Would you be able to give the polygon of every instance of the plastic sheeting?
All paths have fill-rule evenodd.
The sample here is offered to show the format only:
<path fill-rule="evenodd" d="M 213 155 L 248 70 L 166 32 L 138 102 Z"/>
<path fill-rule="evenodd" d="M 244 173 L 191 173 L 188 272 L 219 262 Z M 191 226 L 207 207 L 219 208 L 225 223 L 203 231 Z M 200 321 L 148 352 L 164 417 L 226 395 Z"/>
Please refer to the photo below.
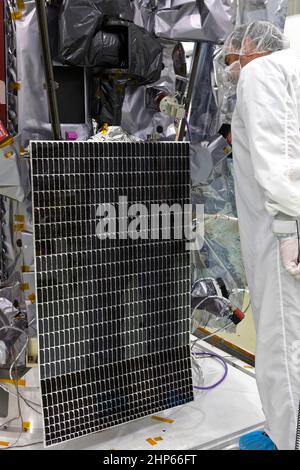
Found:
<path fill-rule="evenodd" d="M 15 136 L 12 144 L 0 149 L 1 170 L 0 175 L 0 245 L 1 252 L 0 254 L 1 260 L 1 285 L 10 281 L 16 271 L 21 270 L 21 255 L 20 248 L 16 246 L 16 241 L 21 229 L 24 225 L 26 209 L 30 192 L 29 161 L 20 155 L 20 136 Z M 18 222 L 19 218 L 23 223 Z"/>
<path fill-rule="evenodd" d="M 261 20 L 268 21 L 274 24 L 278 27 L 283 31 L 288 10 L 288 0 L 239 0 L 238 4 L 236 24 L 238 25 L 240 24 L 249 23 L 253 21 Z"/>
<path fill-rule="evenodd" d="M 215 43 L 219 43 L 223 41 L 232 29 L 235 9 L 233 0 L 173 0 L 163 1 L 158 0 L 158 8 L 155 17 L 155 33 L 162 37 L 187 41 L 209 41 Z"/>
<path fill-rule="evenodd" d="M 113 142 L 111 141 L 120 142 L 139 142 L 140 140 L 133 136 L 129 134 L 119 126 L 111 126 L 106 130 L 102 131 L 99 133 L 90 138 L 89 141 L 104 142 Z"/>
<path fill-rule="evenodd" d="M 20 156 L 20 136 L 16 136 L 12 144 L 0 149 L 0 162 L 1 166 L 0 179 L 0 195 L 5 196 L 20 202 L 24 202 L 30 191 L 29 162 Z"/>
<path fill-rule="evenodd" d="M 128 24 L 128 38 L 129 60 L 128 69 L 129 75 L 139 82 L 139 84 L 147 84 L 155 82 L 160 78 L 162 67 L 162 47 L 159 41 L 142 28 L 133 24 Z"/>
<path fill-rule="evenodd" d="M 211 328 L 218 329 L 226 327 L 226 331 L 232 333 L 236 331 L 236 325 L 232 322 L 230 318 L 232 315 L 231 305 L 227 298 L 223 296 L 222 287 L 222 280 L 219 280 L 220 284 L 212 278 L 205 279 L 199 279 L 193 284 L 192 291 L 192 309 L 193 309 L 191 325 L 191 333 L 195 334 L 199 327 Z"/>
<path fill-rule="evenodd" d="M 7 198 L 2 197 L 0 200 L 1 204 L 1 226 L 0 230 L 1 240 L 1 255 L 2 281 L 1 285 L 7 281 L 9 281 L 14 272 L 19 257 L 18 257 L 15 246 L 15 235 L 13 230 L 14 226 L 14 209 L 16 204 L 11 200 Z"/>
<path fill-rule="evenodd" d="M 93 39 L 102 26 L 105 17 L 121 18 L 127 20 L 133 20 L 133 14 L 134 14 L 130 0 L 96 0 L 64 0 L 61 9 L 59 17 L 60 55 L 68 62 L 74 65 L 84 65 L 86 59 L 90 54 L 90 48 L 94 49 L 93 44 Z"/>
<path fill-rule="evenodd" d="M 18 311 L 13 306 L 12 302 L 7 299 L 3 297 L 0 297 L 0 328 L 7 326 L 11 323 L 11 319 L 15 316 L 17 315 Z M 4 340 L 7 334 L 7 330 L 1 330 L 0 333 L 0 340 Z"/>
<path fill-rule="evenodd" d="M 1 213 L 0 220 L 0 236 L 2 279 L 1 285 L 9 286 L 15 284 L 15 278 L 21 270 L 23 261 L 23 254 L 21 249 L 17 245 L 17 240 L 21 239 L 21 232 L 24 230 L 32 231 L 32 223 L 31 200 L 28 199 L 22 204 L 12 199 L 4 197 L 0 197 L 0 204 Z"/>
<path fill-rule="evenodd" d="M 145 29 L 123 19 L 133 19 L 133 12 L 130 1 L 126 2 L 132 15 L 126 14 L 126 8 L 122 9 L 120 4 L 125 4 L 124 0 L 114 2 L 114 7 L 108 8 L 108 1 L 102 1 L 94 2 L 72 1 L 64 1 L 59 20 L 60 42 L 60 55 L 68 64 L 92 67 L 120 68 L 127 69 L 128 77 L 135 80 L 140 84 L 151 83 L 159 79 L 162 66 L 162 49 L 158 40 Z"/>
<path fill-rule="evenodd" d="M 21 143 L 27 147 L 30 140 L 37 140 L 52 139 L 52 134 L 48 106 L 47 93 L 44 87 L 45 80 L 41 54 L 40 39 L 35 9 L 35 2 L 31 0 L 26 2 L 26 10 L 24 10 L 22 20 L 15 22 L 16 29 L 17 49 L 17 65 L 18 75 L 16 81 L 19 85 L 18 96 L 18 109 L 19 131 L 21 135 Z M 62 125 L 62 132 L 64 136 L 65 131 L 73 131 L 77 133 L 79 140 L 85 140 L 91 134 L 91 125 L 88 123 L 83 123 L 79 125 Z"/>
<path fill-rule="evenodd" d="M 135 11 L 134 22 L 142 26 L 150 32 L 154 32 L 155 24 L 155 17 L 157 6 L 157 0 L 135 0 Z"/>
<path fill-rule="evenodd" d="M 21 329 L 23 332 L 26 328 L 27 324 L 24 318 L 19 318 L 19 313 L 18 309 L 14 308 L 13 304 L 5 298 L 0 298 L 0 327 L 8 327 L 6 330 L 1 329 L 0 336 L 1 341 L 5 343 L 9 355 L 12 348 L 20 336 L 20 332 L 9 328 L 11 326 Z"/>
<path fill-rule="evenodd" d="M 93 38 L 91 42 L 91 46 L 85 59 L 86 65 L 90 67 L 95 67 L 100 66 L 114 68 L 121 67 L 125 67 L 126 63 L 124 59 L 124 40 L 123 43 L 119 35 L 110 32 L 98 31 Z"/>
<path fill-rule="evenodd" d="M 27 325 L 27 320 L 25 315 L 20 314 L 19 310 L 12 305 L 15 299 L 19 297 L 18 290 L 20 288 L 20 284 L 16 284 L 13 290 L 9 289 L 0 289 L 0 340 L 5 344 L 6 350 L 6 363 L 0 366 L 0 370 L 7 369 L 7 378 L 9 378 L 8 371 L 10 366 L 24 346 L 28 332 Z M 18 367 L 25 365 L 25 354 L 23 353 L 16 363 Z M 4 330 L 3 327 L 8 327 L 11 326 L 16 327 L 25 333 L 8 328 Z M 17 297 L 14 298 L 7 298 L 13 295 Z"/>
<path fill-rule="evenodd" d="M 94 63 L 93 73 L 97 76 L 110 73 L 111 77 L 117 80 L 120 78 L 137 86 L 149 84 L 159 80 L 163 66 L 162 59 L 163 53 L 160 41 L 153 35 L 149 33 L 144 29 L 130 22 L 119 20 L 108 20 L 104 29 L 107 32 L 117 33 L 121 43 L 116 44 L 118 54 L 121 50 L 120 57 L 120 62 L 117 67 L 118 70 L 106 71 L 102 67 L 96 68 L 101 64 Z M 114 69 L 113 64 L 109 65 L 108 69 Z M 113 45 L 109 48 L 113 53 Z M 102 60 L 100 56 L 99 54 L 99 60 Z"/>
<path fill-rule="evenodd" d="M 232 82 L 226 81 L 224 79 L 224 75 L 225 65 L 223 56 L 222 49 L 218 50 L 218 48 L 215 53 L 214 60 L 214 84 L 217 90 L 216 97 L 218 105 L 218 127 L 225 123 L 227 124 L 231 124 L 232 117 L 236 104 L 237 84 Z"/>
<path fill-rule="evenodd" d="M 227 156 L 231 154 L 231 148 L 223 137 L 219 136 L 214 138 L 209 142 L 201 144 L 192 144 L 190 152 L 191 156 L 191 177 L 193 185 L 205 184 L 204 185 L 213 183 L 215 179 L 222 176 L 222 171 L 224 167 L 222 165 L 227 158 Z"/>
<path fill-rule="evenodd" d="M 127 86 L 131 84 L 139 86 L 154 82 L 160 78 L 162 67 L 162 57 L 163 59 L 162 47 L 159 41 L 142 28 L 127 22 L 113 21 L 106 27 L 113 28 L 115 31 L 120 25 L 120 31 L 127 31 L 122 35 L 127 37 L 126 42 L 126 48 L 122 42 L 121 50 L 126 49 L 126 54 L 120 54 L 127 63 L 119 64 L 126 68 L 106 71 L 94 69 L 92 97 L 92 116 L 97 122 L 100 127 L 105 123 L 116 126 L 121 124 L 124 99 Z"/>
<path fill-rule="evenodd" d="M 208 278 L 221 279 L 229 292 L 238 289 L 244 289 L 246 285 L 246 279 L 243 266 L 240 244 L 238 223 L 235 199 L 232 160 L 229 155 L 227 141 L 222 137 L 218 136 L 212 139 L 206 144 L 196 144 L 191 146 L 191 172 L 193 180 L 192 197 L 193 204 L 200 204 L 204 205 L 205 223 L 205 238 L 202 250 L 194 252 L 193 269 L 193 280 Z M 241 306 L 242 298 L 240 302 L 237 306 Z"/>
<path fill-rule="evenodd" d="M 147 89 L 152 87 L 164 91 L 173 96 L 176 92 L 178 84 L 175 73 L 184 75 L 185 71 L 185 58 L 183 49 L 181 44 L 175 41 L 161 40 L 163 48 L 163 62 L 164 66 L 159 80 L 148 87 L 127 87 L 126 94 L 123 108 L 122 127 L 130 133 L 143 140 L 146 140 L 148 136 L 160 130 L 160 137 L 163 139 L 175 139 L 175 132 L 174 119 L 146 106 L 147 96 Z"/>
<path fill-rule="evenodd" d="M 25 234 L 23 230 L 32 230 L 31 200 L 27 199 L 24 203 L 21 204 L 11 199 L 2 197 L 1 200 L 1 224 L 0 231 L 1 239 L 0 243 L 1 249 L 2 274 L 0 291 L 1 305 L 7 306 L 4 313 L 7 319 L 6 323 L 14 324 L 22 329 L 26 329 L 26 334 L 32 337 L 36 337 L 36 315 L 34 299 L 26 302 L 27 282 L 26 276 L 32 275 L 34 278 L 34 273 L 22 273 L 30 258 L 32 262 L 33 252 L 31 259 L 29 252 L 31 247 L 23 246 L 28 244 L 30 233 Z M 12 345 L 15 350 L 15 356 L 20 352 L 25 343 L 26 337 L 24 334 L 16 336 L 13 335 L 13 329 L 10 333 L 1 338 L 6 344 L 9 354 L 8 358 L 9 362 L 4 366 L 7 370 L 13 359 L 11 352 Z M 18 366 L 24 366 L 25 362 L 25 351 L 18 361 Z M 14 320 L 15 315 L 20 311 L 24 316 Z M 17 301 L 18 308 L 9 308 Z M 26 256 L 24 250 L 27 250 Z M 0 319 L 0 328 L 1 326 L 1 317 Z"/>
<path fill-rule="evenodd" d="M 92 106 L 92 117 L 96 120 L 99 127 L 105 124 L 116 126 L 121 125 L 123 106 L 127 81 L 126 79 L 118 79 L 114 76 L 102 76 L 99 78 L 93 77 L 92 97 L 93 95 Z"/>
<path fill-rule="evenodd" d="M 116 126 L 121 125 L 123 103 L 127 84 L 138 86 L 149 84 L 159 80 L 163 66 L 162 61 L 162 48 L 159 40 L 143 28 L 131 22 L 123 20 L 133 18 L 133 9 L 130 1 L 129 9 L 122 9 L 126 2 L 116 2 L 116 6 L 108 8 L 108 2 L 104 1 L 92 2 L 84 2 L 75 0 L 76 2 L 64 1 L 59 19 L 60 39 L 60 55 L 66 63 L 88 67 L 92 69 L 92 116 L 97 122 L 100 127 L 105 123 Z"/>

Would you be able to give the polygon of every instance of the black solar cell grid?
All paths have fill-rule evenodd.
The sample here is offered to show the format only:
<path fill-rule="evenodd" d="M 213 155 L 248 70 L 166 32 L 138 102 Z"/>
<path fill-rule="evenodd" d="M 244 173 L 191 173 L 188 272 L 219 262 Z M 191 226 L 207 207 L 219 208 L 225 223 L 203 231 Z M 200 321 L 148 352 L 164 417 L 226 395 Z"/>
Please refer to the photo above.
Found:
<path fill-rule="evenodd" d="M 152 204 L 190 204 L 188 144 L 167 143 L 150 144 L 116 143 L 31 142 L 34 220 L 39 347 L 40 351 L 40 370 L 46 446 L 92 433 L 161 411 L 193 400 L 189 342 L 190 297 L 190 256 L 184 240 L 162 238 L 162 229 L 158 240 L 145 237 L 141 239 L 102 239 L 97 237 L 98 205 L 110 203 L 118 206 L 120 196 L 127 197 L 129 206 L 141 202 L 150 210 Z"/>

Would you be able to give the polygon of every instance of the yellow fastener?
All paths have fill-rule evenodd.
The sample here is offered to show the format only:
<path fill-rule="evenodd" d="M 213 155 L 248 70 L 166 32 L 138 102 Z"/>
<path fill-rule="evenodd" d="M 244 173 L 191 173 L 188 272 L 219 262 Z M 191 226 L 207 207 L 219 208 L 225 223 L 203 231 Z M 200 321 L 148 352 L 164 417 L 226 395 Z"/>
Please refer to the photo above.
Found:
<path fill-rule="evenodd" d="M 165 418 L 158 416 L 152 416 L 151 418 L 154 420 L 159 421 L 164 423 L 173 424 L 174 422 L 174 420 Z"/>
<path fill-rule="evenodd" d="M 150 438 L 146 439 L 146 440 L 149 444 L 153 446 L 157 445 L 157 443 L 154 439 Z"/>
<path fill-rule="evenodd" d="M 0 447 L 8 447 L 9 446 L 9 442 L 4 441 L 0 441 Z"/>
<path fill-rule="evenodd" d="M 22 425 L 23 425 L 23 429 L 27 431 L 28 430 L 31 428 L 31 423 L 29 422 L 23 422 Z"/>
<path fill-rule="evenodd" d="M 25 5 L 24 0 L 17 0 L 16 2 L 18 10 L 25 10 Z"/>
<path fill-rule="evenodd" d="M 13 21 L 21 20 L 23 17 L 23 13 L 20 11 L 15 11 L 11 13 L 11 17 Z"/>
<path fill-rule="evenodd" d="M 28 297 L 28 299 L 31 303 L 33 306 L 36 302 L 36 299 L 35 294 L 29 294 Z"/>
<path fill-rule="evenodd" d="M 25 291 L 30 289 L 30 287 L 28 283 L 23 283 L 25 284 L 21 284 L 21 290 Z"/>
<path fill-rule="evenodd" d="M 15 217 L 15 221 L 18 222 L 25 222 L 25 216 L 21 214 L 16 214 Z"/>
<path fill-rule="evenodd" d="M 13 156 L 14 154 L 11 150 L 10 152 L 6 152 L 4 155 L 5 158 L 9 158 Z"/>

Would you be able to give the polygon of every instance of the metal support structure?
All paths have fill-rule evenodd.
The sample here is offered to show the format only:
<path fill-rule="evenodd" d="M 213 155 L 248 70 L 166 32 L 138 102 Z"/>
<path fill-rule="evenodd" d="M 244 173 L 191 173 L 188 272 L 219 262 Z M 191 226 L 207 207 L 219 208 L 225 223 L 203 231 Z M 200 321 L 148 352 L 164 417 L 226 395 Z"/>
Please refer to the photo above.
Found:
<path fill-rule="evenodd" d="M 6 128 L 7 122 L 6 96 L 6 72 L 5 51 L 6 44 L 5 35 L 5 17 L 4 0 L 0 0 L 0 119 Z"/>
<path fill-rule="evenodd" d="M 60 123 L 58 105 L 56 91 L 57 86 L 54 78 L 53 65 L 50 46 L 45 0 L 35 0 L 36 6 L 37 18 L 39 27 L 41 42 L 43 57 L 45 75 L 48 97 L 48 101 L 51 120 L 53 135 L 54 140 L 62 140 L 61 128 Z"/>
<path fill-rule="evenodd" d="M 5 38 L 5 9 L 4 0 L 0 0 L 0 89 L 0 121 L 2 121 L 5 127 L 7 123 L 6 104 L 6 74 L 5 51 L 5 47 L 6 43 Z M 0 286 L 4 280 L 4 250 L 3 243 L 2 220 L 2 196 L 0 196 Z"/>
<path fill-rule="evenodd" d="M 196 42 L 194 49 L 190 75 L 188 86 L 185 99 L 185 106 L 186 116 L 189 116 L 191 107 L 192 100 L 194 89 L 194 85 L 196 80 L 198 69 L 201 53 L 201 42 Z M 188 118 L 184 118 L 180 123 L 176 139 L 179 142 L 184 140 L 187 123 Z"/>

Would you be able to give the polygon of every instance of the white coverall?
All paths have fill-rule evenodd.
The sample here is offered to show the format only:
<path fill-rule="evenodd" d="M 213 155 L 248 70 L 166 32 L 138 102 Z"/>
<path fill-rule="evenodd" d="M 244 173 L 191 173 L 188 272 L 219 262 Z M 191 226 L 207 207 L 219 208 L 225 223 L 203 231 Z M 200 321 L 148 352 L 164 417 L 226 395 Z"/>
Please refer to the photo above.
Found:
<path fill-rule="evenodd" d="M 243 258 L 248 281 L 257 333 L 256 368 L 257 383 L 267 423 L 266 431 L 279 450 L 295 449 L 296 431 L 300 397 L 300 282 L 295 280 L 283 267 L 279 251 L 279 242 L 272 229 L 274 216 L 279 213 L 296 217 L 300 215 L 300 61 L 291 49 L 287 49 L 257 58 L 248 64 L 242 69 L 237 92 L 237 104 L 233 119 L 233 145 L 236 193 Z"/>

